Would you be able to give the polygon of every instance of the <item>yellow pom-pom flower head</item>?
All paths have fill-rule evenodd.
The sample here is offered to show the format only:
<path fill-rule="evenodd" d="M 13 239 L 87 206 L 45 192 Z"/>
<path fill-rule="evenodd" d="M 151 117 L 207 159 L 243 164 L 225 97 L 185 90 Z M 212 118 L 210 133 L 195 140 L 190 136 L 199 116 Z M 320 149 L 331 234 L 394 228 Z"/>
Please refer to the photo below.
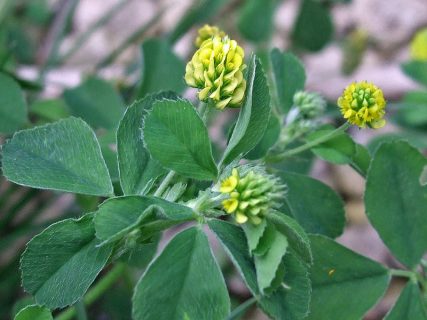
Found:
<path fill-rule="evenodd" d="M 386 102 L 384 98 L 382 90 L 373 84 L 365 81 L 354 83 L 347 86 L 344 91 L 342 96 L 338 99 L 337 103 L 344 118 L 351 124 L 356 125 L 362 128 L 368 126 L 372 128 L 379 128 L 385 126 L 385 121 L 383 118 L 385 111 Z"/>
<path fill-rule="evenodd" d="M 283 198 L 285 191 L 285 187 L 277 177 L 266 174 L 262 168 L 258 167 L 243 167 L 239 170 L 235 167 L 229 176 L 222 181 L 219 189 L 221 193 L 229 196 L 229 198 L 222 201 L 222 205 L 225 212 L 233 215 L 237 223 L 242 224 L 248 222 L 257 225 L 261 223 L 264 217 L 268 214 L 269 210 L 279 206 L 277 200 Z"/>
<path fill-rule="evenodd" d="M 196 48 L 200 48 L 204 41 L 210 39 L 215 36 L 219 36 L 221 38 L 225 37 L 226 33 L 217 27 L 215 26 L 211 26 L 207 24 L 206 23 L 203 27 L 198 30 L 198 35 L 195 41 Z"/>
<path fill-rule="evenodd" d="M 414 60 L 427 61 L 427 28 L 424 28 L 416 33 L 412 41 L 411 42 L 411 56 Z"/>
<path fill-rule="evenodd" d="M 246 87 L 246 82 L 243 76 L 244 64 L 244 52 L 237 42 L 226 37 L 215 36 L 204 41 L 201 46 L 195 53 L 186 67 L 185 81 L 190 86 L 200 89 L 198 96 L 201 101 L 207 102 L 212 101 L 216 108 L 223 110 L 226 107 L 238 107 L 242 102 Z"/>

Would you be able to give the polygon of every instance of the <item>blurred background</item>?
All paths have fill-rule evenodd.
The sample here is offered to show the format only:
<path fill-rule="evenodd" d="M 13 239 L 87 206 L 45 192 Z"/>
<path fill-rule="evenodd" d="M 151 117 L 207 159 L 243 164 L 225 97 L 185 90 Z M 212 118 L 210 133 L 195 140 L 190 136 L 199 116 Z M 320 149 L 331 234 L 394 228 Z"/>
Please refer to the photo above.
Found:
<path fill-rule="evenodd" d="M 373 151 L 380 141 L 403 136 L 420 149 L 427 150 L 427 71 L 408 66 L 414 59 L 410 44 L 415 34 L 427 26 L 427 0 L 119 0 L 0 0 L 0 71 L 17 81 L 25 94 L 27 113 L 21 119 L 0 132 L 0 144 L 17 130 L 57 120 L 70 115 L 82 116 L 96 131 L 113 178 L 118 176 L 115 164 L 115 138 L 112 130 L 127 105 L 145 94 L 163 89 L 172 89 L 192 98 L 195 91 L 187 90 L 182 79 L 185 65 L 195 50 L 194 43 L 198 28 L 206 23 L 218 25 L 245 48 L 247 57 L 253 50 L 263 59 L 273 47 L 291 51 L 303 61 L 307 75 L 306 90 L 319 92 L 331 103 L 327 113 L 332 119 L 338 114 L 335 102 L 346 85 L 353 81 L 368 80 L 382 88 L 389 103 L 388 124 L 378 131 L 352 129 L 353 138 Z M 10 319 L 29 299 L 20 286 L 19 257 L 27 240 L 52 222 L 93 210 L 103 199 L 30 189 L 8 183 L 0 175 L 0 319 Z M 332 165 L 318 159 L 297 170 L 307 172 L 334 188 L 346 202 L 347 228 L 338 241 L 360 253 L 392 267 L 399 267 L 366 219 L 363 202 L 364 181 L 351 167 Z M 90 308 L 90 319 L 130 319 L 132 284 L 142 268 L 129 269 L 129 276 Z M 250 294 L 218 246 L 217 254 L 228 276 L 228 285 L 236 304 L 248 298 Z M 403 283 L 395 281 L 381 302 L 367 315 L 365 319 L 381 319 L 397 298 Z M 230 112 L 220 115 L 214 122 L 211 132 L 212 139 L 219 143 L 224 140 L 224 126 L 234 114 Z M 255 310 L 245 319 L 267 319 Z"/>

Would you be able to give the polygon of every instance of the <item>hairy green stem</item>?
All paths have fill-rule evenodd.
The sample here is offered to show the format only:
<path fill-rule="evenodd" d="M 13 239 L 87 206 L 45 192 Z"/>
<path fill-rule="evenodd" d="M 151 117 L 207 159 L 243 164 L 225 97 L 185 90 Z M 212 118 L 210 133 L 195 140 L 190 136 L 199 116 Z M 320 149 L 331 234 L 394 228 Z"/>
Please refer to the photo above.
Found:
<path fill-rule="evenodd" d="M 85 306 L 83 301 L 81 300 L 80 300 L 75 304 L 76 312 L 76 318 L 79 320 L 88 320 L 88 318 Z"/>
<path fill-rule="evenodd" d="M 405 277 L 411 279 L 415 279 L 416 281 L 417 277 L 416 272 L 407 270 L 394 269 L 390 269 L 389 274 L 390 272 L 390 275 L 398 277 Z"/>
<path fill-rule="evenodd" d="M 332 131 L 318 138 L 300 146 L 283 152 L 275 155 L 266 156 L 265 160 L 270 163 L 279 162 L 287 158 L 295 155 L 310 149 L 318 145 L 326 142 L 336 137 L 342 133 L 350 127 L 350 124 L 346 122 L 346 123 Z"/>
<path fill-rule="evenodd" d="M 166 189 L 174 177 L 175 176 L 175 172 L 174 171 L 170 171 L 163 180 L 155 192 L 154 191 L 154 196 L 160 197 Z"/>
<path fill-rule="evenodd" d="M 125 270 L 126 265 L 121 263 L 118 264 L 105 276 L 91 289 L 87 293 L 83 299 L 84 306 L 89 306 L 93 303 L 119 279 L 122 275 Z M 71 320 L 76 316 L 77 312 L 76 308 L 73 306 L 60 313 L 54 320 Z"/>
<path fill-rule="evenodd" d="M 253 297 L 247 300 L 243 303 L 233 310 L 227 318 L 227 320 L 234 320 L 238 319 L 246 313 L 248 309 L 250 309 L 256 302 L 257 301 L 255 297 Z"/>

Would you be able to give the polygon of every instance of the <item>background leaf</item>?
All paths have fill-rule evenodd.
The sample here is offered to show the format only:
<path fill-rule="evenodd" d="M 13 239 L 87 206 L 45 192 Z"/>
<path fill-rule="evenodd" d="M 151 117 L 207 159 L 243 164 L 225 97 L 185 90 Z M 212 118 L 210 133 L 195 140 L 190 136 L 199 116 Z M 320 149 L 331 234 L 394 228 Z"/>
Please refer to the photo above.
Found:
<path fill-rule="evenodd" d="M 419 178 L 423 168 L 427 163 L 427 159 L 417 150 L 404 141 L 394 141 L 396 142 L 385 143 L 380 146 L 374 156 L 368 173 L 364 198 L 366 210 L 369 220 L 378 232 L 383 241 L 396 257 L 400 261 L 411 268 L 417 264 L 427 249 L 427 225 L 424 220 L 427 206 L 427 186 L 420 186 Z"/>
<path fill-rule="evenodd" d="M 247 85 L 244 104 L 240 111 L 238 119 L 220 164 L 227 165 L 240 155 L 244 155 L 254 148 L 262 138 L 267 127 L 269 117 L 271 112 L 269 90 L 266 78 L 261 63 L 257 57 L 253 55 L 247 71 Z"/>
<path fill-rule="evenodd" d="M 43 189 L 49 189 L 93 195 L 107 196 L 113 194 L 113 190 L 108 170 L 101 153 L 100 147 L 94 133 L 88 125 L 80 119 L 71 117 L 51 124 L 18 132 L 2 148 L 3 161 L 2 166 L 3 173 L 10 181 L 23 185 Z"/>
<path fill-rule="evenodd" d="M 280 122 L 277 116 L 271 114 L 266 130 L 263 136 L 259 142 L 245 157 L 246 158 L 252 160 L 259 159 L 265 156 L 269 150 L 277 141 L 279 137 L 280 133 Z"/>
<path fill-rule="evenodd" d="M 427 86 L 427 62 L 423 61 L 410 61 L 401 65 L 403 72 L 415 81 L 425 86 Z"/>
<path fill-rule="evenodd" d="M 403 319 L 420 320 L 426 320 L 427 318 L 426 310 L 422 300 L 422 293 L 421 293 L 417 283 L 412 281 L 408 281 L 408 282 L 402 291 L 397 301 L 394 306 L 389 312 L 385 318 L 385 320 L 399 320 Z"/>
<path fill-rule="evenodd" d="M 206 127 L 191 103 L 185 100 L 164 100 L 155 102 L 152 110 L 146 117 L 144 121 L 144 139 L 146 146 L 152 157 L 165 167 L 178 173 L 185 176 L 201 180 L 212 180 L 216 178 L 217 174 L 217 169 L 212 156 L 212 149 Z"/>
<path fill-rule="evenodd" d="M 15 317 L 14 320 L 53 320 L 52 314 L 51 314 L 50 310 L 45 307 L 37 305 L 29 305 L 31 306 L 27 306 L 19 311 Z"/>
<path fill-rule="evenodd" d="M 0 93 L 1 91 L 0 100 L 0 133 L 8 134 L 13 132 L 23 127 L 28 121 L 27 116 L 27 108 L 23 93 L 18 85 L 13 79 L 6 75 L 0 72 Z"/>
<path fill-rule="evenodd" d="M 317 51 L 323 48 L 332 38 L 334 29 L 332 19 L 329 12 L 320 2 L 312 0 L 303 0 L 292 32 L 292 39 L 296 45 L 310 51 Z"/>
<path fill-rule="evenodd" d="M 345 315 L 345 320 L 359 320 L 379 299 L 384 293 L 388 285 L 390 278 L 387 270 L 381 265 L 346 248 L 324 236 L 318 235 L 311 235 L 310 238 L 314 263 L 310 271 L 313 291 L 312 293 L 311 310 L 307 318 L 311 320 L 324 319 L 334 319 L 338 315 Z"/>
<path fill-rule="evenodd" d="M 97 247 L 98 241 L 95 237 L 95 233 L 93 221 L 93 216 L 89 214 L 77 220 L 69 219 L 53 224 L 29 242 L 21 260 L 22 282 L 25 290 L 34 295 L 37 303 L 53 308 L 60 308 L 73 304 L 83 296 L 98 274 L 104 267 L 112 251 L 112 246 Z"/>
<path fill-rule="evenodd" d="M 322 234 L 332 238 L 335 238 L 342 234 L 345 224 L 345 219 L 344 202 L 330 187 L 319 181 L 308 176 L 292 173 L 286 173 L 282 172 L 279 175 L 288 188 L 285 198 L 286 203 L 290 209 L 290 213 L 308 233 Z"/>
<path fill-rule="evenodd" d="M 185 83 L 183 78 L 185 73 L 185 66 L 183 61 L 179 57 L 175 55 L 167 41 L 163 39 L 149 39 L 142 44 L 142 66 L 141 85 L 139 89 L 138 96 L 140 98 L 144 97 L 146 94 L 160 91 L 161 90 L 169 90 L 179 92 L 183 91 L 185 87 Z"/>
<path fill-rule="evenodd" d="M 266 41 L 270 38 L 273 30 L 274 15 L 278 2 L 277 0 L 266 0 L 262 1 L 254 0 L 246 0 L 242 8 L 239 16 L 237 25 L 240 32 L 246 39 L 257 42 Z"/>
<path fill-rule="evenodd" d="M 220 270 L 212 255 L 206 235 L 198 227 L 192 227 L 182 232 L 173 238 L 157 259 L 153 262 L 137 284 L 133 300 L 133 319 L 155 320 L 194 319 L 202 320 L 225 319 L 230 310 L 230 303 L 226 286 Z"/>
<path fill-rule="evenodd" d="M 94 128 L 116 129 L 125 109 L 122 99 L 111 84 L 99 78 L 93 77 L 89 77 L 82 84 L 75 88 L 64 91 L 63 97 L 73 116 L 80 117 Z"/>
<path fill-rule="evenodd" d="M 160 164 L 151 158 L 149 152 L 145 149 L 142 134 L 143 118 L 152 106 L 155 101 L 164 98 L 175 98 L 176 94 L 169 92 L 150 95 L 141 100 L 134 103 L 128 108 L 119 124 L 117 135 L 117 144 L 120 179 L 122 189 L 125 195 L 135 195 L 144 194 L 148 192 L 155 181 L 161 174 L 166 173 Z"/>
<path fill-rule="evenodd" d="M 195 25 L 207 21 L 211 17 L 216 15 L 223 6 L 229 2 L 229 0 L 196 0 L 191 7 L 187 10 L 185 14 L 175 27 L 168 37 L 168 39 L 171 43 L 175 43 L 178 40 L 185 34 Z"/>
<path fill-rule="evenodd" d="M 306 77 L 305 70 L 303 64 L 296 56 L 289 52 L 282 53 L 279 49 L 275 48 L 271 52 L 270 56 L 274 78 L 276 90 L 280 104 L 280 109 L 283 113 L 287 113 L 293 105 L 293 97 L 296 92 L 304 89 Z"/>

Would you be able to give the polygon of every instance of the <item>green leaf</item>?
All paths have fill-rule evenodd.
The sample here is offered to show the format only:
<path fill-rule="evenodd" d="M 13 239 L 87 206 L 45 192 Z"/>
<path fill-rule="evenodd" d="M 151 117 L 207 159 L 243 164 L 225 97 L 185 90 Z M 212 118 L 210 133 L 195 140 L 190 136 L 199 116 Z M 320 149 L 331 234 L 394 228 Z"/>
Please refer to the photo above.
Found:
<path fill-rule="evenodd" d="M 102 132 L 102 134 L 98 135 L 98 139 L 103 157 L 107 166 L 112 182 L 117 183 L 119 180 L 118 162 L 116 148 L 116 134 L 113 130 L 108 132 Z"/>
<path fill-rule="evenodd" d="M 30 305 L 20 310 L 14 318 L 14 320 L 53 320 L 52 314 L 51 314 L 50 310 L 45 307 L 37 305 Z"/>
<path fill-rule="evenodd" d="M 285 198 L 286 204 L 288 205 L 291 214 L 308 233 L 322 234 L 332 238 L 335 238 L 342 234 L 345 224 L 345 217 L 344 204 L 341 198 L 330 187 L 319 181 L 310 177 L 303 175 L 291 173 L 282 173 L 278 174 L 286 184 L 288 188 Z"/>
<path fill-rule="evenodd" d="M 310 235 L 314 263 L 311 269 L 312 292 L 311 311 L 306 319 L 334 319 L 338 315 L 346 315 L 345 320 L 359 320 L 380 298 L 384 293 L 388 285 L 390 278 L 389 274 L 386 268 L 379 264 L 346 248 L 330 239 L 321 235 Z"/>
<path fill-rule="evenodd" d="M 176 98 L 175 94 L 171 92 L 164 92 L 162 93 L 150 95 L 143 99 L 134 103 L 126 110 L 125 114 L 119 124 L 117 135 L 117 144 L 119 167 L 121 187 L 125 195 L 133 195 L 146 194 L 150 189 L 157 178 L 166 171 L 157 162 L 152 159 L 143 144 L 142 130 L 143 118 L 156 100 L 164 98 Z"/>
<path fill-rule="evenodd" d="M 50 122 L 55 121 L 68 117 L 70 114 L 66 106 L 64 101 L 60 99 L 50 99 L 46 100 L 39 100 L 33 103 L 30 107 L 31 113 L 39 117 L 43 120 Z"/>
<path fill-rule="evenodd" d="M 223 6 L 229 2 L 228 0 L 198 0 L 194 1 L 180 21 L 175 25 L 172 32 L 168 37 L 169 42 L 174 43 L 190 30 L 193 26 L 198 24 L 209 20 L 209 18 L 215 16 Z"/>
<path fill-rule="evenodd" d="M 346 133 L 342 133 L 337 136 L 331 139 L 326 142 L 322 143 L 311 149 L 312 152 L 319 157 L 324 160 L 336 164 L 346 164 L 351 163 L 354 156 L 356 152 L 356 146 L 354 142 L 350 136 Z M 312 141 L 317 139 L 335 130 L 334 128 L 325 128 L 312 133 L 307 136 L 307 141 Z"/>
<path fill-rule="evenodd" d="M 51 308 L 60 308 L 73 304 L 82 297 L 105 265 L 112 251 L 112 246 L 98 247 L 98 241 L 95 237 L 95 233 L 93 221 L 93 216 L 89 214 L 79 219 L 68 219 L 53 224 L 29 242 L 21 260 L 22 282 L 26 291 L 34 295 L 36 302 Z"/>
<path fill-rule="evenodd" d="M 133 318 L 137 320 L 141 319 L 148 320 L 170 320 L 195 319 L 200 320 L 225 319 L 230 310 L 230 303 L 226 286 L 220 270 L 212 254 L 207 237 L 198 227 L 192 227 L 176 235 L 169 243 L 157 259 L 153 262 L 137 284 L 133 300 Z"/>
<path fill-rule="evenodd" d="M 249 251 L 250 253 L 256 250 L 265 232 L 267 227 L 267 223 L 264 219 L 259 225 L 247 224 L 242 225 L 242 227 L 245 233 L 248 245 Z"/>
<path fill-rule="evenodd" d="M 404 140 L 413 146 L 419 149 L 427 149 L 427 134 L 423 134 L 420 132 L 400 131 L 402 132 L 397 132 L 382 134 L 376 136 L 370 140 L 367 146 L 368 150 L 370 154 L 374 154 L 380 145 L 384 143 L 389 142 L 400 140 Z"/>
<path fill-rule="evenodd" d="M 3 161 L 2 166 L 3 174 L 11 181 L 21 185 L 42 189 L 49 189 L 93 195 L 108 196 L 113 194 L 113 189 L 107 167 L 101 153 L 100 147 L 93 131 L 83 120 L 71 117 L 51 124 L 17 132 L 2 148 Z"/>
<path fill-rule="evenodd" d="M 284 257 L 284 265 L 285 275 L 282 282 L 285 286 L 280 286 L 277 290 L 270 295 L 261 297 L 258 303 L 259 305 L 271 318 L 279 320 L 299 320 L 305 318 L 309 311 L 309 307 L 311 296 L 311 286 L 307 266 L 300 262 L 296 257 L 289 253 Z"/>
<path fill-rule="evenodd" d="M 150 93 L 157 92 L 161 90 L 169 90 L 177 92 L 183 91 L 185 87 L 185 83 L 183 77 L 185 73 L 185 66 L 183 61 L 177 56 L 174 53 L 168 42 L 164 39 L 149 39 L 142 44 L 142 82 L 138 93 L 138 97 L 141 98 Z"/>
<path fill-rule="evenodd" d="M 296 45 L 310 51 L 317 51 L 323 48 L 332 38 L 334 30 L 331 16 L 327 9 L 319 2 L 312 0 L 303 0 L 292 32 L 292 39 Z"/>
<path fill-rule="evenodd" d="M 137 243 L 133 246 L 129 248 L 121 257 L 120 255 L 120 261 L 126 262 L 130 266 L 140 269 L 145 269 L 153 259 L 157 251 L 158 245 L 160 241 L 161 235 L 160 232 L 148 241 L 141 243 Z"/>
<path fill-rule="evenodd" d="M 238 119 L 220 164 L 225 165 L 230 163 L 239 156 L 243 156 L 250 151 L 256 146 L 263 136 L 268 124 L 271 110 L 269 90 L 266 78 L 260 60 L 254 55 L 252 55 L 247 74 L 247 86 L 245 96 L 245 100 Z"/>
<path fill-rule="evenodd" d="M 415 81 L 425 86 L 427 86 L 427 62 L 423 61 L 417 61 L 413 60 L 415 61 L 410 61 L 405 63 L 401 65 L 401 67 L 404 73 Z"/>
<path fill-rule="evenodd" d="M 370 221 L 379 234 L 383 241 L 399 261 L 411 268 L 418 264 L 427 248 L 427 225 L 425 221 L 425 214 L 427 206 L 427 186 L 420 186 L 419 178 L 423 168 L 427 163 L 427 159 L 416 149 L 403 141 L 394 141 L 396 142 L 385 143 L 380 146 L 375 154 L 368 172 L 364 199 L 367 214 Z"/>
<path fill-rule="evenodd" d="M 10 77 L 0 72 L 0 93 L 1 91 L 0 100 L 0 133 L 10 134 L 17 130 L 21 128 L 28 122 L 27 115 L 27 109 L 26 104 L 23 93 L 21 89 L 17 83 Z"/>
<path fill-rule="evenodd" d="M 279 137 L 281 127 L 279 119 L 275 115 L 271 114 L 267 127 L 266 131 L 265 131 L 263 136 L 259 142 L 245 157 L 246 158 L 252 160 L 260 159 L 266 155 L 269 150 L 277 141 Z"/>
<path fill-rule="evenodd" d="M 155 217 L 159 220 L 184 221 L 194 219 L 194 214 L 191 209 L 183 205 L 167 201 L 160 198 L 143 196 L 123 196 L 125 197 L 110 198 L 103 203 L 96 212 L 94 221 L 97 237 L 106 243 L 118 240 L 146 221 L 153 221 L 152 212 L 150 209 L 157 208 L 161 213 Z"/>
<path fill-rule="evenodd" d="M 289 52 L 282 53 L 279 49 L 275 48 L 271 52 L 270 56 L 274 78 L 278 99 L 280 103 L 280 109 L 283 113 L 287 113 L 293 105 L 293 97 L 296 92 L 304 89 L 306 77 L 305 70 L 303 64 L 296 56 Z"/>
<path fill-rule="evenodd" d="M 393 116 L 393 119 L 401 126 L 411 129 L 415 128 L 421 130 L 427 128 L 427 91 L 410 91 L 402 98 L 401 102 L 392 106 L 396 107 L 396 112 Z"/>
<path fill-rule="evenodd" d="M 63 97 L 64 97 L 66 103 L 69 107 L 72 115 L 81 118 L 94 128 L 116 129 L 119 121 L 123 115 L 124 109 L 124 105 L 122 99 L 111 84 L 101 79 L 94 77 L 88 77 L 82 84 L 75 88 L 64 91 Z"/>
<path fill-rule="evenodd" d="M 399 320 L 403 319 L 420 320 L 427 320 L 427 315 L 426 310 L 422 300 L 422 294 L 417 283 L 409 280 L 401 293 L 396 303 L 386 316 L 384 320 Z"/>
<path fill-rule="evenodd" d="M 238 270 L 250 291 L 255 297 L 259 294 L 254 263 L 249 255 L 249 251 L 245 235 L 242 229 L 230 223 L 221 220 L 213 219 L 208 221 L 209 228 L 213 231 L 215 235 L 221 243 L 235 266 Z"/>
<path fill-rule="evenodd" d="M 366 177 L 368 170 L 370 164 L 371 158 L 370 154 L 367 148 L 366 149 L 363 145 L 356 143 L 355 144 L 355 152 L 352 157 L 351 162 L 351 166 L 364 177 Z"/>
<path fill-rule="evenodd" d="M 276 231 L 273 238 L 267 251 L 264 255 L 255 255 L 254 260 L 256 269 L 258 286 L 261 292 L 264 293 L 266 289 L 270 287 L 275 277 L 284 256 L 287 251 L 288 245 L 287 237 L 280 232 Z"/>
<path fill-rule="evenodd" d="M 263 41 L 267 41 L 271 36 L 273 29 L 274 16 L 275 10 L 278 4 L 278 0 L 268 0 L 264 1 L 254 0 L 246 0 L 240 12 L 238 23 L 238 28 L 240 32 L 246 39 L 257 42 Z"/>
<path fill-rule="evenodd" d="M 212 180 L 216 178 L 218 172 L 212 156 L 212 149 L 207 130 L 204 124 L 191 103 L 185 100 L 179 99 L 177 100 L 164 100 L 155 102 L 152 110 L 145 118 L 143 131 L 145 144 L 151 155 L 155 159 L 165 167 L 187 177 L 202 180 Z"/>
<path fill-rule="evenodd" d="M 286 236 L 287 240 L 289 244 L 289 248 L 299 259 L 307 264 L 312 264 L 312 256 L 310 242 L 308 236 L 299 224 L 293 219 L 280 212 L 276 211 L 273 211 L 268 213 L 267 219 L 275 225 L 276 229 Z"/>

